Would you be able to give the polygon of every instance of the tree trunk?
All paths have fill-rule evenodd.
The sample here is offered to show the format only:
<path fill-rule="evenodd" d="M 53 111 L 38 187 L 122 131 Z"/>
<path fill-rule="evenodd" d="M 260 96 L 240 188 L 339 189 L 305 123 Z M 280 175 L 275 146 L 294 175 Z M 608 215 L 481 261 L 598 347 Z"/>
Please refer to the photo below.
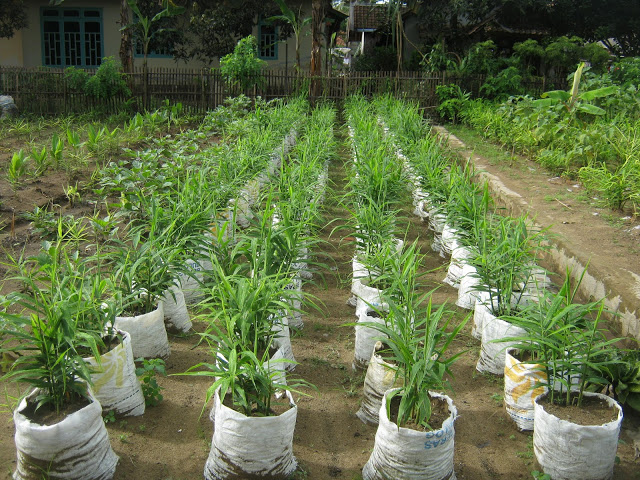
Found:
<path fill-rule="evenodd" d="M 311 83 L 311 96 L 313 100 L 320 95 L 321 87 L 321 82 L 319 78 L 322 72 L 322 57 L 321 53 L 322 37 L 322 24 L 325 16 L 326 0 L 313 0 L 312 5 L 312 19 L 311 23 L 312 39 L 310 73 L 312 78 Z"/>
<path fill-rule="evenodd" d="M 123 71 L 129 74 L 133 73 L 132 37 L 130 28 L 121 32 L 121 41 L 119 53 Z M 130 24 L 129 8 L 128 7 L 127 0 L 121 0 L 120 22 L 122 28 Z"/>

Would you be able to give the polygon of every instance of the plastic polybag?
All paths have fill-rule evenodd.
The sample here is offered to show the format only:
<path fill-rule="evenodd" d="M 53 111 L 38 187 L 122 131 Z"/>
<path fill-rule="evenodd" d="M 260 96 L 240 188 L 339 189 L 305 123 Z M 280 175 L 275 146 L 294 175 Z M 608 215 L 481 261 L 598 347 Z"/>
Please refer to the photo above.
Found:
<path fill-rule="evenodd" d="M 153 311 L 145 314 L 132 317 L 116 317 L 115 323 L 115 327 L 130 334 L 133 354 L 135 358 L 167 358 L 170 353 L 170 348 L 164 321 L 163 305 L 160 301 L 158 307 Z"/>
<path fill-rule="evenodd" d="M 96 370 L 91 374 L 93 394 L 99 401 L 104 411 L 114 410 L 118 415 L 137 416 L 144 414 L 145 408 L 145 401 L 140 384 L 136 375 L 130 335 L 126 332 L 122 332 L 122 342 L 110 351 L 100 356 L 100 366 L 92 356 L 84 360 Z"/>
<path fill-rule="evenodd" d="M 594 425 L 584 426 L 560 419 L 546 412 L 539 402 L 542 396 L 536 398 L 535 405 L 533 444 L 535 455 L 544 472 L 548 474 L 555 480 L 608 480 L 612 478 L 623 413 L 619 404 L 611 398 L 603 394 L 584 392 L 585 397 L 594 396 L 602 399 L 617 410 L 617 419 L 602 425 Z"/>
<path fill-rule="evenodd" d="M 109 438 L 102 416 L 102 406 L 89 389 L 90 404 L 73 413 L 54 425 L 41 425 L 31 422 L 22 412 L 27 406 L 27 401 L 37 394 L 36 390 L 21 401 L 14 413 L 15 432 L 15 443 L 17 451 L 16 469 L 13 475 L 14 480 L 40 480 L 45 473 L 48 478 L 75 480 L 107 480 L 113 478 L 118 460 L 110 445 Z"/>
<path fill-rule="evenodd" d="M 219 396 L 219 389 L 214 393 L 214 405 L 212 413 L 214 420 L 214 430 L 210 452 L 204 470 L 204 477 L 208 480 L 231 479 L 245 479 L 250 476 L 269 476 L 284 479 L 295 471 L 297 463 L 293 455 L 293 437 L 297 414 L 297 407 L 289 391 L 285 393 L 291 408 L 278 416 L 260 417 L 248 417 L 224 405 Z"/>
<path fill-rule="evenodd" d="M 457 410 L 450 398 L 445 395 L 429 392 L 432 401 L 446 401 L 451 415 L 443 422 L 442 428 L 428 432 L 399 427 L 388 419 L 386 405 L 386 398 L 391 390 L 385 393 L 379 415 L 379 424 L 375 439 L 374 449 L 362 472 L 363 480 L 456 480 L 454 469 L 454 422 L 457 416 Z"/>

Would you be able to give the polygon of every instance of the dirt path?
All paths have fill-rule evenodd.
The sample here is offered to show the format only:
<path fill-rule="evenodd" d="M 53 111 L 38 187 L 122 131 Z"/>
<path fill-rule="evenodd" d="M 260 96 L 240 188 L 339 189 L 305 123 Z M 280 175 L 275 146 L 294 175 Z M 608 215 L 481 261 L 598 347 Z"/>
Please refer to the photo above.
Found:
<path fill-rule="evenodd" d="M 510 163 L 476 154 L 459 139 L 442 127 L 436 127 L 437 131 L 448 138 L 451 148 L 458 150 L 462 158 L 471 160 L 489 182 L 493 197 L 516 215 L 526 214 L 540 225 L 549 228 L 553 237 L 552 242 L 557 247 L 548 258 L 547 268 L 562 273 L 568 267 L 579 273 L 588 266 L 586 275 L 582 285 L 582 301 L 607 297 L 607 307 L 618 313 L 611 325 L 621 334 L 640 340 L 640 217 L 634 217 L 628 212 L 615 212 L 608 208 L 598 206 L 597 201 L 589 197 L 582 186 L 574 180 L 550 175 L 539 165 L 523 157 L 513 157 Z"/>
<path fill-rule="evenodd" d="M 343 324 L 355 321 L 354 310 L 345 303 L 350 293 L 352 248 L 341 232 L 331 234 L 335 227 L 344 223 L 347 213 L 338 200 L 344 192 L 346 178 L 345 163 L 349 161 L 348 150 L 344 148 L 340 159 L 330 165 L 330 182 L 334 193 L 327 195 L 325 222 L 321 235 L 327 268 L 322 276 L 316 275 L 314 284 L 305 284 L 305 290 L 317 297 L 322 312 L 310 311 L 304 316 L 304 328 L 292 338 L 293 351 L 299 363 L 293 374 L 316 385 L 318 391 L 309 391 L 310 397 L 297 397 L 298 417 L 294 442 L 294 453 L 301 465 L 295 479 L 358 479 L 373 446 L 376 428 L 365 425 L 354 415 L 359 406 L 363 375 L 352 371 L 354 329 Z M 143 417 L 122 419 L 107 425 L 112 445 L 121 460 L 115 478 L 119 480 L 200 480 L 209 449 L 212 430 L 207 408 L 204 415 L 200 416 L 206 390 L 211 382 L 195 377 L 170 376 L 159 380 L 164 389 L 164 399 L 158 407 L 149 408 Z M 476 374 L 475 367 L 480 343 L 469 335 L 471 326 L 467 325 L 453 348 L 466 351 L 454 366 L 453 398 L 460 415 L 456 423 L 455 464 L 458 478 L 469 480 L 496 480 L 529 479 L 535 467 L 530 433 L 519 433 L 502 407 L 502 378 Z M 439 281 L 444 278 L 447 261 L 430 251 L 431 238 L 424 224 L 411 214 L 408 203 L 403 212 L 406 219 L 408 241 L 418 240 L 421 251 L 424 255 L 425 290 L 440 285 L 435 302 L 447 300 L 453 305 L 457 292 Z M 194 348 L 198 337 L 171 337 L 172 353 L 166 364 L 169 373 L 179 373 L 210 357 L 203 347 Z M 620 462 L 615 469 L 614 480 L 640 479 L 640 461 L 635 460 L 629 428 L 638 429 L 640 422 L 637 416 L 628 415 L 618 451 Z M 9 479 L 15 464 L 15 453 L 9 409 L 5 406 L 0 413 L 0 477 Z M 10 404 L 13 387 L 0 384 L 6 396 L 0 403 Z M 462 319 L 467 312 L 455 310 L 456 318 Z"/>

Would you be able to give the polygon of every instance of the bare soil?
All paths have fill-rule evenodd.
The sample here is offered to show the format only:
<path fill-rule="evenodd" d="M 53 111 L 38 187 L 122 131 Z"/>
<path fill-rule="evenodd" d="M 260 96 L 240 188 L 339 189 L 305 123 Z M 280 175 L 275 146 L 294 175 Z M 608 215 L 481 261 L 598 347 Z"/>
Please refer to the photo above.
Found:
<path fill-rule="evenodd" d="M 346 211 L 336 202 L 345 185 L 344 157 L 329 167 L 335 195 L 327 195 L 325 224 L 321 231 L 327 269 L 315 275 L 313 283 L 306 283 L 304 289 L 316 297 L 321 311 L 309 310 L 303 317 L 305 326 L 292 337 L 293 351 L 298 362 L 294 374 L 315 385 L 316 389 L 307 391 L 308 396 L 296 395 L 298 415 L 294 440 L 294 453 L 300 465 L 294 479 L 358 479 L 373 447 L 376 428 L 362 423 L 355 415 L 359 407 L 364 373 L 352 371 L 354 328 L 344 324 L 355 321 L 354 309 L 346 304 L 350 294 L 352 246 L 337 233 L 331 234 L 334 228 L 344 222 Z M 107 424 L 112 446 L 120 458 L 115 480 L 188 480 L 201 478 L 211 442 L 212 426 L 208 416 L 210 405 L 204 406 L 205 393 L 212 382 L 209 378 L 178 375 L 197 363 L 210 360 L 211 356 L 204 346 L 198 346 L 197 332 L 205 328 L 197 319 L 192 334 L 170 337 L 172 351 L 167 361 L 168 376 L 159 378 L 165 399 L 140 417 L 119 418 Z M 475 367 L 479 352 L 479 342 L 470 336 L 471 325 L 467 324 L 453 347 L 453 352 L 465 351 L 454 366 L 451 395 L 459 413 L 455 426 L 455 468 L 458 479 L 477 480 L 532 479 L 531 471 L 537 469 L 532 446 L 532 433 L 519 432 L 502 405 L 503 381 L 500 377 L 477 374 Z M 561 232 L 579 248 L 593 248 L 585 242 L 596 234 L 601 246 L 611 245 L 610 261 L 623 265 L 631 261 L 628 248 L 612 243 L 613 239 L 624 240 L 617 229 L 610 226 L 597 233 L 593 232 L 591 212 L 579 213 L 580 203 L 562 198 L 568 209 L 555 201 L 549 202 L 567 222 Z M 457 291 L 441 282 L 445 276 L 448 261 L 430 250 L 431 239 L 425 225 L 412 215 L 408 204 L 404 210 L 407 241 L 418 240 L 424 259 L 424 290 L 438 287 L 433 302 L 455 302 Z M 2 382 L 0 421 L 0 478 L 10 478 L 15 466 L 14 430 L 11 412 L 20 393 L 19 386 Z M 616 480 L 640 479 L 640 461 L 634 457 L 634 438 L 640 438 L 640 417 L 629 410 L 625 416 L 614 476 Z M 528 167 L 516 165 L 497 172 L 526 186 L 526 199 L 532 199 L 569 188 L 565 181 L 529 175 Z M 26 239 L 28 248 L 37 249 L 38 240 L 27 236 L 28 225 L 22 225 L 13 232 L 4 231 L 10 245 L 20 249 Z M 41 197 L 61 203 L 59 182 L 43 182 Z M 5 208 L 32 210 L 37 196 L 35 191 L 15 203 L 4 203 Z M 451 306 L 458 322 L 468 313 Z M 6 183 L 0 182 L 3 203 L 9 196 Z M 0 171 L 4 171 L 7 154 L 0 152 Z M 545 205 L 541 199 L 531 205 Z"/>

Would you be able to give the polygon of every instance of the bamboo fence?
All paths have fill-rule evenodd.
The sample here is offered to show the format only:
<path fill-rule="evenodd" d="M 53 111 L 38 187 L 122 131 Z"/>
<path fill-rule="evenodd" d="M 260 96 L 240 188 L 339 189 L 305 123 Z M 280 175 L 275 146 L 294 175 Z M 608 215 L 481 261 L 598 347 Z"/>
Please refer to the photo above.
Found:
<path fill-rule="evenodd" d="M 406 72 L 349 72 L 328 76 L 312 77 L 310 73 L 281 70 L 266 70 L 253 88 L 243 91 L 226 80 L 218 69 L 153 68 L 147 71 L 148 97 L 145 104 L 143 97 L 145 76 L 141 68 L 130 74 L 123 74 L 132 95 L 118 94 L 101 100 L 71 88 L 63 69 L 0 67 L 0 94 L 12 96 L 19 110 L 26 113 L 43 114 L 80 113 L 98 110 L 108 114 L 127 109 L 135 111 L 159 107 L 166 99 L 172 104 L 180 102 L 187 111 L 204 112 L 214 109 L 223 103 L 225 98 L 243 93 L 251 97 L 260 96 L 267 100 L 299 94 L 309 94 L 311 82 L 316 83 L 321 98 L 338 101 L 352 94 L 358 93 L 368 96 L 380 93 L 387 93 L 417 101 L 425 110 L 437 107 L 436 86 L 452 83 L 459 84 L 463 89 L 477 96 L 485 76 L 453 76 L 446 73 Z M 550 83 L 542 79 L 526 86 L 530 92 L 541 93 Z"/>

